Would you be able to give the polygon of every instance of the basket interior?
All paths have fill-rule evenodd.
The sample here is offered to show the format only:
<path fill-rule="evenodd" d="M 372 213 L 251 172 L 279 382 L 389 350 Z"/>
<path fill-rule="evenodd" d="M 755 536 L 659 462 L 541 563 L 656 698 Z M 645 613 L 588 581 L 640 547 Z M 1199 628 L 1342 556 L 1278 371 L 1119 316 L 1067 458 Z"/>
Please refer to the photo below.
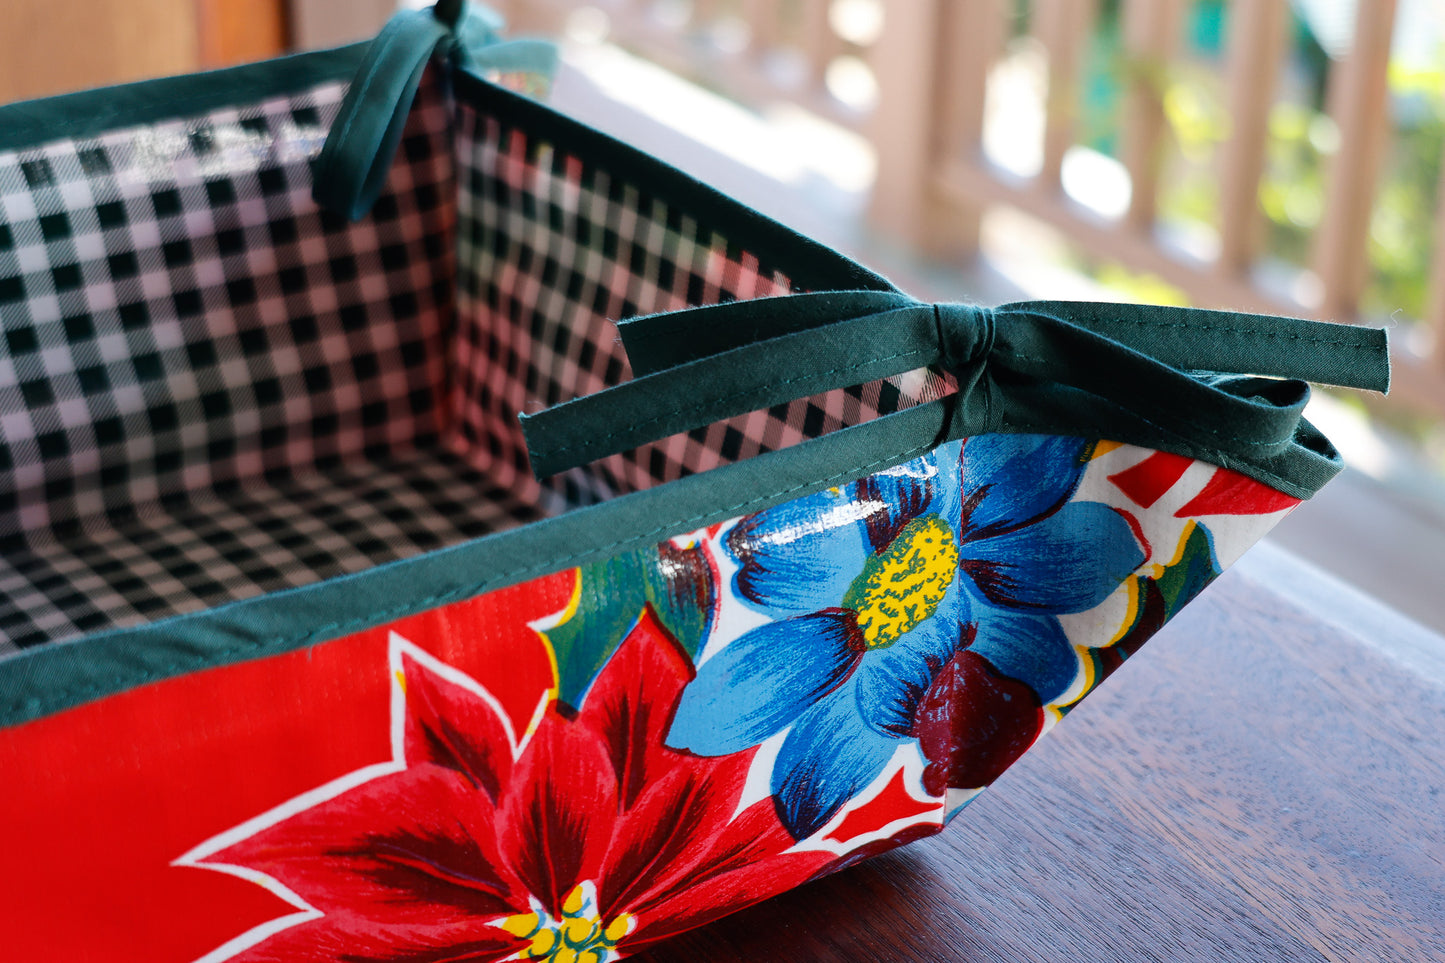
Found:
<path fill-rule="evenodd" d="M 515 415 L 600 389 L 629 376 L 612 323 L 617 318 L 741 298 L 787 295 L 794 289 L 786 265 L 766 264 L 678 203 L 668 203 L 627 176 L 526 133 L 427 82 L 423 87 L 385 193 L 369 217 L 353 225 L 319 211 L 310 200 L 310 164 L 345 89 L 333 84 L 243 108 L 0 155 L 0 653 L 157 619 L 355 571 L 455 543 L 788 444 L 938 396 L 951 388 L 945 379 L 927 371 L 818 396 L 681 435 L 538 484 L 531 476 Z"/>

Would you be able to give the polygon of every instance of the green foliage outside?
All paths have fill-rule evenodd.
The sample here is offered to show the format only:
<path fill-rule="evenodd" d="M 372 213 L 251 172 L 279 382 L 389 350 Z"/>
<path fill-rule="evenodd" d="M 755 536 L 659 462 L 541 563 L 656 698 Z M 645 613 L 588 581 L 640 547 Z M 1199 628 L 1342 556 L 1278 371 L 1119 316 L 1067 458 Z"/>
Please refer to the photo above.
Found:
<path fill-rule="evenodd" d="M 1083 144 L 1117 157 L 1119 103 L 1126 84 L 1141 77 L 1158 87 L 1172 136 L 1167 174 L 1159 202 L 1159 216 L 1163 222 L 1212 228 L 1218 225 L 1218 151 L 1230 135 L 1222 66 L 1227 9 L 1222 0 L 1196 0 L 1190 5 L 1183 56 L 1167 64 L 1133 63 L 1121 46 L 1117 0 L 1106 0 L 1087 54 L 1078 129 Z M 1429 69 L 1408 69 L 1393 64 L 1389 77 L 1394 129 L 1375 199 L 1369 238 L 1370 281 L 1360 308 L 1366 317 L 1421 318 L 1426 308 L 1442 154 L 1445 150 L 1445 53 Z M 1314 232 L 1324 212 L 1326 164 L 1334 151 L 1348 149 L 1322 105 L 1331 61 L 1296 20 L 1287 82 L 1270 114 L 1268 154 L 1258 197 L 1267 221 L 1261 255 L 1303 268 L 1310 265 Z M 1178 300 L 1167 285 L 1112 266 L 1093 269 L 1100 281 L 1155 300 Z"/>

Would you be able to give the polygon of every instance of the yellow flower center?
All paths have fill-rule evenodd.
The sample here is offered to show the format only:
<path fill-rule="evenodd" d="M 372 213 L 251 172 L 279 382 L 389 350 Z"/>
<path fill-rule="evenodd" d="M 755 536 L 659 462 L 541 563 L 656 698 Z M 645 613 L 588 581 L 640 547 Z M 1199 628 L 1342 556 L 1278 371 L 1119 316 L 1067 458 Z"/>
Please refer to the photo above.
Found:
<path fill-rule="evenodd" d="M 534 900 L 532 912 L 517 914 L 493 922 L 514 937 L 531 941 L 528 946 L 510 959 L 527 960 L 544 960 L 550 963 L 609 963 L 620 958 L 615 946 L 633 929 L 634 917 L 624 912 L 604 924 L 598 913 L 594 886 L 589 881 L 577 885 L 564 900 L 561 918 L 555 918 Z"/>
<path fill-rule="evenodd" d="M 887 647 L 931 616 L 942 601 L 958 569 L 959 551 L 950 526 L 939 515 L 931 514 L 909 521 L 884 551 L 871 557 L 844 597 L 843 605 L 855 612 L 865 645 L 871 649 Z"/>

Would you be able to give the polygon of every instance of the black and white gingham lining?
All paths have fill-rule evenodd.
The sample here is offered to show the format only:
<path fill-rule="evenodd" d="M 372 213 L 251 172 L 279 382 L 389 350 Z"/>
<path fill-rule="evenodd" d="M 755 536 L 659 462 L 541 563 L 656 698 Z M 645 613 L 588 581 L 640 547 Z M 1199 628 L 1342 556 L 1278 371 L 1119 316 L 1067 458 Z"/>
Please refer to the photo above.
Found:
<path fill-rule="evenodd" d="M 0 490 L 0 537 L 262 472 L 351 457 L 421 440 L 437 432 L 435 389 L 443 374 L 454 221 L 445 103 L 434 94 L 414 118 L 407 154 L 374 218 L 353 226 L 319 212 L 310 199 L 309 156 L 317 149 L 343 90 L 334 84 L 293 98 L 194 119 L 112 132 L 93 142 L 62 141 L 0 157 L 0 312 L 5 342 L 0 353 L 0 466 L 12 480 Z"/>
<path fill-rule="evenodd" d="M 434 450 L 422 458 L 406 456 L 340 463 L 323 470 L 228 483 L 133 512 L 113 513 L 41 533 L 0 556 L 0 636 L 21 647 L 115 625 L 131 625 L 352 572 L 435 549 L 541 517 L 534 506 L 521 503 L 453 456 Z"/>
<path fill-rule="evenodd" d="M 242 110 L 107 134 L 93 142 L 59 142 L 0 158 L 0 582 L 0 652 L 113 627 L 142 623 L 391 561 L 797 441 L 939 396 L 949 385 L 928 372 L 823 395 L 692 432 L 567 474 L 545 488 L 532 481 L 514 415 L 620 382 L 629 372 L 612 323 L 617 318 L 699 304 L 791 293 L 790 280 L 691 215 L 607 170 L 536 141 L 445 97 L 440 84 L 425 85 L 387 189 L 370 218 L 350 226 L 314 209 L 308 167 L 343 92 L 336 84 Z"/>
<path fill-rule="evenodd" d="M 460 164 L 458 335 L 452 407 L 454 448 L 471 453 L 472 463 L 502 484 L 535 490 L 515 412 L 536 410 L 619 383 L 631 373 L 613 323 L 618 319 L 697 305 L 793 293 L 788 275 L 778 266 L 764 264 L 705 223 L 615 173 L 508 126 L 463 102 L 458 105 L 457 139 Z M 900 377 L 818 395 L 681 434 L 568 473 L 548 483 L 569 504 L 590 503 L 771 450 L 942 396 L 954 389 L 947 377 L 922 369 Z"/>
<path fill-rule="evenodd" d="M 310 160 L 320 148 L 345 87 L 331 83 L 293 96 L 183 120 L 109 132 L 92 141 L 58 141 L 0 158 L 0 650 L 156 618 L 303 582 L 474 536 L 535 515 L 499 492 L 458 512 L 459 498 L 491 487 L 472 470 L 436 450 L 454 274 L 455 195 L 448 101 L 440 83 L 428 82 L 420 94 L 387 188 L 371 217 L 353 225 L 319 211 L 311 200 Z M 350 474 L 359 471 L 403 485 L 409 472 L 422 472 L 392 522 L 367 509 Z M 268 525 L 310 511 L 317 517 L 269 547 L 226 492 L 265 493 L 255 509 Z M 426 491 L 447 510 L 426 510 Z M 226 533 L 251 532 L 244 546 Z M 253 565 L 242 548 L 267 560 Z"/>

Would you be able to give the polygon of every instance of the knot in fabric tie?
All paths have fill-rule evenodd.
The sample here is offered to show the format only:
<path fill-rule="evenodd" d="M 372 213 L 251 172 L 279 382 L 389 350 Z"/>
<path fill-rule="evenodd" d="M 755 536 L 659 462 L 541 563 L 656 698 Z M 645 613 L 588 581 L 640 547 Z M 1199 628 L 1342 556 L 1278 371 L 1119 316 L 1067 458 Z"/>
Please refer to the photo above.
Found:
<path fill-rule="evenodd" d="M 995 310 L 986 306 L 958 303 L 941 303 L 932 305 L 937 326 L 941 361 L 944 366 L 962 380 L 973 380 L 969 375 L 969 371 L 979 369 L 993 351 L 996 332 Z"/>
<path fill-rule="evenodd" d="M 504 21 L 484 5 L 457 0 L 441 0 L 430 10 L 404 9 L 394 15 L 369 47 L 344 98 L 313 169 L 313 198 L 319 206 L 354 222 L 365 216 L 382 193 L 426 68 L 435 60 L 454 68 L 478 72 L 521 73 L 550 78 L 555 72 L 557 59 L 554 45 L 533 39 L 504 40 L 498 35 Z"/>
<path fill-rule="evenodd" d="M 826 291 L 700 307 L 623 321 L 618 327 L 636 377 L 606 391 L 520 418 L 533 468 L 539 478 L 707 424 L 818 394 L 927 368 L 942 368 L 954 378 L 957 390 L 940 399 L 932 442 L 1000 431 L 1104 437 L 1202 458 L 1277 483 L 1281 458 L 1332 472 L 1336 463 L 1326 442 L 1301 420 L 1310 381 L 1382 390 L 1389 385 L 1384 332 L 1291 319 L 1200 310 L 1088 302 L 1019 302 L 992 308 L 956 303 L 929 304 L 891 291 Z M 879 420 L 930 419 L 921 405 Z M 841 451 L 866 425 L 839 432 Z M 877 639 L 893 637 L 880 620 Z"/>

